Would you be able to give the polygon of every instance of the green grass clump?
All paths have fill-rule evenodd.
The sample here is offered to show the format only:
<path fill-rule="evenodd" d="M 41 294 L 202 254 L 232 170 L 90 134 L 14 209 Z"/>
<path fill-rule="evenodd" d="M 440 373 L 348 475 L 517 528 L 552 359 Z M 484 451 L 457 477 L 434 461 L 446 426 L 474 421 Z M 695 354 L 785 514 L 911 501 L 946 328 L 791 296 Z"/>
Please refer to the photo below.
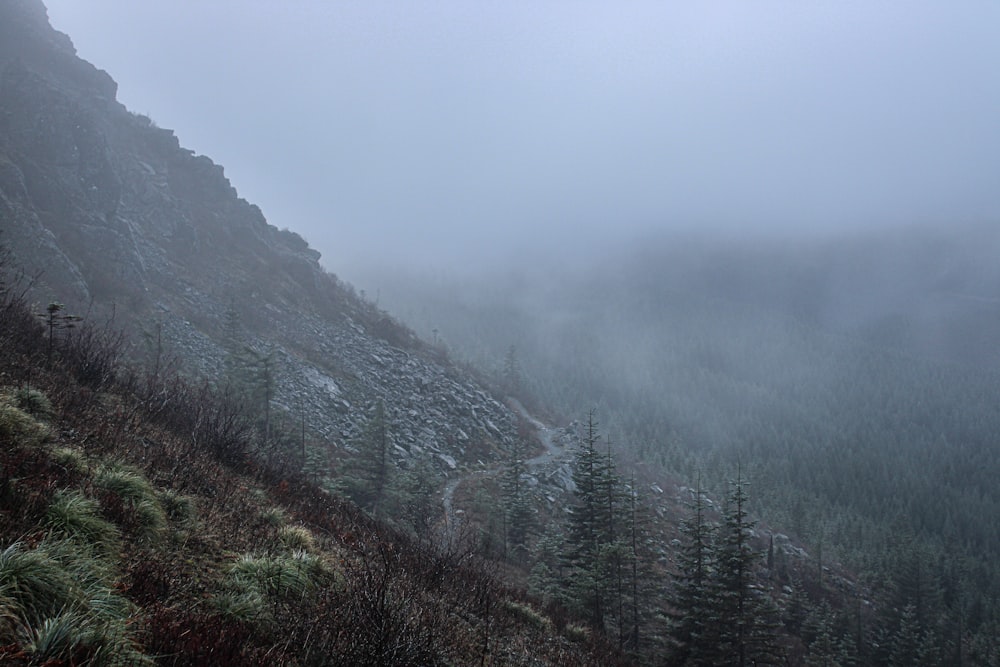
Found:
<path fill-rule="evenodd" d="M 230 569 L 228 575 L 239 588 L 253 587 L 266 594 L 282 597 L 301 597 L 317 587 L 324 569 L 318 557 L 303 551 L 296 551 L 290 554 L 257 557 L 249 555 L 242 556 Z"/>
<path fill-rule="evenodd" d="M 279 528 L 287 524 L 288 518 L 284 510 L 276 506 L 270 506 L 259 513 L 259 518 L 267 524 L 277 528 Z"/>
<path fill-rule="evenodd" d="M 295 551 L 289 554 L 255 556 L 248 554 L 243 555 L 228 569 L 224 582 L 224 590 L 214 597 L 214 604 L 220 612 L 236 620 L 266 622 L 270 620 L 268 602 L 279 600 L 301 600 L 326 582 L 329 576 L 328 570 L 318 557 L 303 551 Z"/>
<path fill-rule="evenodd" d="M 129 626 L 134 617 L 135 607 L 115 589 L 115 566 L 97 555 L 89 546 L 78 541 L 47 539 L 32 550 L 23 544 L 15 541 L 0 553 L 0 637 L 8 644 L 16 644 L 32 658 L 32 664 L 64 663 L 114 667 L 153 664 L 139 649 L 129 634 Z"/>
<path fill-rule="evenodd" d="M 37 446 L 47 441 L 51 437 L 48 427 L 38 421 L 31 415 L 6 401 L 0 400 L 0 440 L 7 440 L 22 446 Z"/>
<path fill-rule="evenodd" d="M 14 406 L 38 419 L 49 420 L 53 415 L 53 407 L 47 396 L 39 390 L 29 387 L 22 387 L 17 390 L 14 395 Z"/>
<path fill-rule="evenodd" d="M 528 604 L 512 601 L 506 601 L 505 605 L 508 611 L 514 616 L 528 624 L 540 630 L 547 631 L 552 631 L 552 626 L 551 621 Z"/>
<path fill-rule="evenodd" d="M 308 528 L 301 526 L 284 526 L 278 530 L 277 536 L 282 545 L 288 549 L 292 550 L 311 551 L 315 550 L 315 538 Z"/>
<path fill-rule="evenodd" d="M 86 472 L 87 468 L 87 459 L 85 454 L 80 450 L 70 447 L 58 447 L 52 451 L 52 461 L 59 465 L 68 471 L 79 474 Z"/>
<path fill-rule="evenodd" d="M 56 492 L 46 512 L 44 521 L 49 530 L 58 535 L 76 539 L 99 548 L 110 553 L 118 546 L 120 534 L 117 527 L 103 518 L 97 501 L 87 497 L 77 491 L 60 490 Z"/>
<path fill-rule="evenodd" d="M 135 503 L 144 500 L 156 500 L 155 491 L 151 484 L 142 473 L 128 467 L 115 465 L 105 465 L 98 470 L 94 482 L 95 486 L 115 494 L 125 500 Z"/>
<path fill-rule="evenodd" d="M 586 627 L 579 625 L 570 623 L 565 628 L 565 636 L 572 641 L 579 643 L 586 642 L 589 638 L 590 633 Z"/>
<path fill-rule="evenodd" d="M 38 623 L 65 608 L 76 606 L 83 602 L 83 595 L 70 574 L 59 562 L 43 549 L 27 549 L 21 542 L 15 542 L 0 552 L 0 596 L 6 601 L 8 612 L 18 617 L 23 623 Z"/>
<path fill-rule="evenodd" d="M 124 504 L 131 509 L 134 522 L 142 538 L 153 541 L 161 536 L 167 525 L 167 517 L 153 486 L 141 472 L 122 466 L 104 466 L 98 470 L 94 480 L 95 486 L 119 497 Z"/>
<path fill-rule="evenodd" d="M 136 667 L 155 664 L 153 660 L 142 654 L 124 631 L 124 625 L 102 623 L 84 613 L 76 611 L 66 611 L 46 619 L 37 626 L 24 628 L 21 633 L 21 641 L 24 652 L 43 664 L 84 664 L 96 667 Z"/>
<path fill-rule="evenodd" d="M 241 589 L 236 589 L 220 593 L 214 597 L 213 602 L 217 610 L 223 615 L 235 621 L 254 623 L 270 620 L 269 609 L 264 596 L 260 591 L 252 587 Z"/>
<path fill-rule="evenodd" d="M 173 490 L 166 490 L 159 493 L 158 497 L 165 513 L 169 520 L 177 523 L 184 524 L 189 523 L 195 519 L 197 513 L 194 501 L 191 497 L 183 495 Z"/>

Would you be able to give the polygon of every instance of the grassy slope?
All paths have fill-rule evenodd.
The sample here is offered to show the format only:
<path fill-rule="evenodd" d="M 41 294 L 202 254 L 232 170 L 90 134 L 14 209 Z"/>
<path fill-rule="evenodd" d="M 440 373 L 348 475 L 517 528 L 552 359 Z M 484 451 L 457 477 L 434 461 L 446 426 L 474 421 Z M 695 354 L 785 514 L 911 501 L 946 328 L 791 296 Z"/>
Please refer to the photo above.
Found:
<path fill-rule="evenodd" d="M 180 380 L 131 376 L 116 364 L 114 334 L 85 327 L 58 341 L 52 362 L 46 360 L 46 340 L 31 311 L 19 299 L 8 297 L 0 309 L 0 550 L 0 662 L 7 664 L 244 664 L 614 664 L 614 658 L 581 638 L 580 630 L 557 615 L 548 615 L 494 577 L 468 548 L 436 549 L 394 532 L 300 478 L 260 466 L 248 457 L 247 430 L 233 407 Z"/>

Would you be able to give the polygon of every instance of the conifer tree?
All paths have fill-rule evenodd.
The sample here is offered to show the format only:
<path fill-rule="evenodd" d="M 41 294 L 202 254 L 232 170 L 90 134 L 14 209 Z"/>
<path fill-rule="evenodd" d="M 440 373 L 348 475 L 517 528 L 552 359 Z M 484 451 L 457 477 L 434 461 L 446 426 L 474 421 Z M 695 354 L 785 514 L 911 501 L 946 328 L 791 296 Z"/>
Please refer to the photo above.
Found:
<path fill-rule="evenodd" d="M 341 491 L 361 506 L 376 516 L 382 516 L 392 471 L 389 456 L 390 440 L 384 402 L 378 399 L 371 415 L 364 424 L 361 434 L 355 441 L 356 454 L 349 462 L 338 485 Z"/>
<path fill-rule="evenodd" d="M 74 328 L 77 322 L 82 321 L 81 317 L 63 312 L 66 306 L 57 302 L 52 302 L 48 304 L 44 313 L 37 313 L 37 316 L 42 319 L 47 330 L 46 363 L 51 365 L 54 348 L 54 344 L 57 332 Z"/>
<path fill-rule="evenodd" d="M 715 529 L 706 516 L 707 509 L 699 472 L 693 497 L 688 506 L 689 516 L 682 521 L 680 528 L 684 541 L 678 555 L 678 570 L 675 576 L 673 592 L 670 598 L 668 616 L 672 622 L 670 631 L 671 663 L 681 665 L 708 665 L 708 658 L 713 647 L 709 640 L 709 622 L 712 611 L 712 600 L 711 577 L 714 566 L 713 540 Z"/>
<path fill-rule="evenodd" d="M 568 578 L 570 589 L 567 593 L 570 601 L 579 612 L 584 615 L 595 629 L 603 630 L 604 626 L 606 584 L 601 561 L 602 532 L 605 524 L 602 520 L 605 506 L 601 493 L 601 476 L 603 468 L 603 457 L 597 448 L 600 439 L 594 414 L 591 410 L 585 430 L 583 443 L 577 450 L 573 466 L 574 500 L 569 517 L 567 544 L 563 557 L 572 574 Z"/>
<path fill-rule="evenodd" d="M 746 508 L 747 497 L 741 471 L 738 470 L 723 516 L 715 549 L 715 573 L 711 600 L 712 612 L 708 619 L 709 628 L 706 634 L 715 643 L 714 664 L 734 665 L 738 666 L 776 664 L 780 663 L 780 652 L 776 641 L 777 615 L 773 603 L 757 585 L 755 567 L 761 556 L 750 546 L 750 535 L 754 524 L 748 517 Z"/>
<path fill-rule="evenodd" d="M 522 375 L 520 365 L 517 355 L 516 347 L 512 344 L 508 349 L 505 355 L 503 365 L 503 373 L 502 377 L 505 391 L 512 395 L 516 395 L 521 391 Z"/>
<path fill-rule="evenodd" d="M 524 480 L 527 470 L 524 457 L 524 443 L 518 439 L 512 449 L 508 463 L 501 480 L 502 502 L 505 521 L 505 556 L 513 562 L 522 562 L 526 556 L 527 539 L 533 518 L 533 514 Z"/>
<path fill-rule="evenodd" d="M 612 618 L 617 629 L 619 648 L 624 645 L 627 623 L 625 619 L 625 576 L 624 565 L 627 559 L 628 543 L 625 527 L 627 521 L 626 504 L 623 486 L 613 457 L 610 436 L 607 441 L 607 452 L 598 475 L 597 485 L 601 508 L 600 515 L 601 569 L 604 574 L 608 591 L 608 604 L 607 614 Z"/>
<path fill-rule="evenodd" d="M 648 505 L 639 492 L 633 473 L 627 489 L 622 541 L 624 545 L 623 571 L 624 575 L 625 608 L 620 620 L 621 628 L 620 647 L 635 657 L 646 649 L 648 642 L 645 638 L 650 614 L 647 601 L 657 597 L 653 587 L 658 578 L 653 575 L 651 567 L 655 559 L 650 548 L 649 526 L 652 522 Z"/>

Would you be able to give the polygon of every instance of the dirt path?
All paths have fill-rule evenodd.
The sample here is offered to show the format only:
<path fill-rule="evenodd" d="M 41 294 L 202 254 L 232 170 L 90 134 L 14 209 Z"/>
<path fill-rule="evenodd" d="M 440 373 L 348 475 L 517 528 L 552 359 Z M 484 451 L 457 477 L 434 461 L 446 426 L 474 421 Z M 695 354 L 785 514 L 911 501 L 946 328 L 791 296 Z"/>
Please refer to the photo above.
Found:
<path fill-rule="evenodd" d="M 538 468 L 549 464 L 565 453 L 565 449 L 554 444 L 553 430 L 531 415 L 519 401 L 513 398 L 507 398 L 508 404 L 535 429 L 535 434 L 543 448 L 543 453 L 525 461 L 526 466 L 530 469 Z M 502 472 L 506 464 L 500 463 L 481 469 L 469 471 L 449 481 L 445 487 L 442 496 L 446 534 L 447 541 L 453 539 L 460 525 L 458 514 L 461 510 L 456 510 L 454 506 L 454 495 L 459 486 L 464 482 L 476 477 L 496 476 Z"/>
<path fill-rule="evenodd" d="M 564 449 L 555 445 L 553 439 L 553 430 L 531 415 L 517 399 L 509 398 L 508 402 L 520 416 L 530 423 L 535 429 L 538 438 L 544 449 L 543 453 L 526 461 L 526 465 L 530 468 L 534 468 L 548 464 L 564 453 Z"/>

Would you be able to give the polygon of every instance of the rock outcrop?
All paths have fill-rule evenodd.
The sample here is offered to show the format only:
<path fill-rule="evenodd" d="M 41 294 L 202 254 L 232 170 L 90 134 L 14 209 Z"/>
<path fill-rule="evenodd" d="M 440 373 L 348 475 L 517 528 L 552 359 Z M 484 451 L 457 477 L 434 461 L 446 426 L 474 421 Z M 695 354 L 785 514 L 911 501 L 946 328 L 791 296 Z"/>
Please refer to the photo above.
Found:
<path fill-rule="evenodd" d="M 167 354 L 185 360 L 189 372 L 217 378 L 225 367 L 228 317 L 241 321 L 240 344 L 271 353 L 277 362 L 275 404 L 306 420 L 311 431 L 335 449 L 350 443 L 376 401 L 385 403 L 397 457 L 426 457 L 443 469 L 497 457 L 515 438 L 514 415 L 482 387 L 407 330 L 321 267 L 318 254 L 298 234 L 270 225 L 258 207 L 240 198 L 219 164 L 182 147 L 176 135 L 116 102 L 116 84 L 108 74 L 79 59 L 69 38 L 51 27 L 40 0 L 7 0 L 0 7 L 0 242 L 12 249 L 17 262 L 37 279 L 33 290 L 40 303 L 58 299 L 71 310 L 99 317 L 114 310 L 117 324 L 136 334 L 160 328 Z"/>

